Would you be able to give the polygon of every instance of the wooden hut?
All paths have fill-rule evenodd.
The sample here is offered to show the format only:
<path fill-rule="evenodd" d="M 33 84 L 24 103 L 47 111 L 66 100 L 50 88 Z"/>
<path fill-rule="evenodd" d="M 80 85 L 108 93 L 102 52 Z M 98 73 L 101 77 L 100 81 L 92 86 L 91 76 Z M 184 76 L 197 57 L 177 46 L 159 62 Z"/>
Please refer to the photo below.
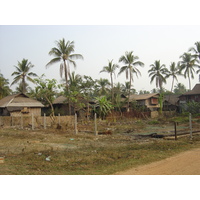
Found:
<path fill-rule="evenodd" d="M 36 100 L 30 98 L 26 95 L 22 93 L 18 93 L 20 94 L 16 94 L 5 97 L 0 100 L 0 116 L 18 116 L 22 114 L 28 116 L 32 115 L 33 112 L 34 116 L 41 116 L 41 108 L 45 106 L 40 102 Z"/>

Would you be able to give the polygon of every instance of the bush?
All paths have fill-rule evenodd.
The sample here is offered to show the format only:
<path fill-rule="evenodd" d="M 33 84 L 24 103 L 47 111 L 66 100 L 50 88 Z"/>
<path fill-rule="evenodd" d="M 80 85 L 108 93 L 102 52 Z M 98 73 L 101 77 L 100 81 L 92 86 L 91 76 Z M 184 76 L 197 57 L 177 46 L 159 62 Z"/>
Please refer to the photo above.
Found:
<path fill-rule="evenodd" d="M 192 114 L 195 114 L 200 113 L 200 103 L 198 102 L 190 101 L 192 102 L 188 102 L 188 103 L 184 105 L 182 109 L 183 109 L 183 112 L 188 112 Z"/>

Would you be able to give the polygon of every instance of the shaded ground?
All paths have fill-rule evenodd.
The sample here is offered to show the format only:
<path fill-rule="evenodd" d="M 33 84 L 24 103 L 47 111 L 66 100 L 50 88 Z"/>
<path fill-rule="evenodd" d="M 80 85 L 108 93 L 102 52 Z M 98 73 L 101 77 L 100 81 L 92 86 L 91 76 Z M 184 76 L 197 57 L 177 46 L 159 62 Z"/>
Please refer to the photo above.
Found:
<path fill-rule="evenodd" d="M 141 166 L 120 172 L 116 173 L 116 175 L 200 175 L 200 148 L 196 149 L 184 152 L 166 159 L 142 166 Z"/>

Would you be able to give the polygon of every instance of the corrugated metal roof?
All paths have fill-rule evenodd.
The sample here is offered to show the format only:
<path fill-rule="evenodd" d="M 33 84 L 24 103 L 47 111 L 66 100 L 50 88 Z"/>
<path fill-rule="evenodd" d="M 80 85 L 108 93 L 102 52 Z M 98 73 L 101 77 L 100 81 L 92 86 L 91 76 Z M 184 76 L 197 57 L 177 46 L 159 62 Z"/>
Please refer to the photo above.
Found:
<path fill-rule="evenodd" d="M 24 94 L 22 93 L 19 94 L 11 95 L 3 98 L 3 99 L 0 100 L 0 106 L 1 108 L 10 107 L 44 107 L 44 105 L 40 102 L 36 100 L 30 98 Z"/>

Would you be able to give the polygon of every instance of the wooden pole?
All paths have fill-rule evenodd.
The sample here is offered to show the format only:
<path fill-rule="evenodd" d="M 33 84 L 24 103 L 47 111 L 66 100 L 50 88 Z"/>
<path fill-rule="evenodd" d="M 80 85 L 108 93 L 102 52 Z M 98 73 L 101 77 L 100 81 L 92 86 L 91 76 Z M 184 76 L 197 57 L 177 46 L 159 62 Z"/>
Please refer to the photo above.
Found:
<path fill-rule="evenodd" d="M 97 136 L 98 135 L 97 126 L 97 119 L 96 112 L 94 117 L 95 127 L 95 135 Z"/>
<path fill-rule="evenodd" d="M 34 116 L 32 112 L 32 130 L 34 130 Z"/>
<path fill-rule="evenodd" d="M 177 124 L 178 123 L 174 122 L 174 128 L 175 136 L 175 140 L 177 140 Z"/>
<path fill-rule="evenodd" d="M 192 141 L 192 117 L 190 112 L 189 115 L 189 122 L 190 134 L 190 138 Z"/>
<path fill-rule="evenodd" d="M 78 132 L 77 127 L 77 114 L 75 112 L 75 134 L 79 133 Z"/>
<path fill-rule="evenodd" d="M 21 116 L 21 124 L 20 122 L 21 126 L 21 129 L 23 129 L 23 115 L 22 112 L 20 118 Z"/>
<path fill-rule="evenodd" d="M 58 121 L 60 127 L 60 112 L 58 115 Z"/>
<path fill-rule="evenodd" d="M 2 120 L 2 116 L 0 116 L 0 126 L 4 125 L 3 124 Z"/>
<path fill-rule="evenodd" d="M 11 116 L 11 126 L 13 126 L 13 116 Z"/>
<path fill-rule="evenodd" d="M 46 129 L 46 113 L 44 113 L 44 129 Z"/>

